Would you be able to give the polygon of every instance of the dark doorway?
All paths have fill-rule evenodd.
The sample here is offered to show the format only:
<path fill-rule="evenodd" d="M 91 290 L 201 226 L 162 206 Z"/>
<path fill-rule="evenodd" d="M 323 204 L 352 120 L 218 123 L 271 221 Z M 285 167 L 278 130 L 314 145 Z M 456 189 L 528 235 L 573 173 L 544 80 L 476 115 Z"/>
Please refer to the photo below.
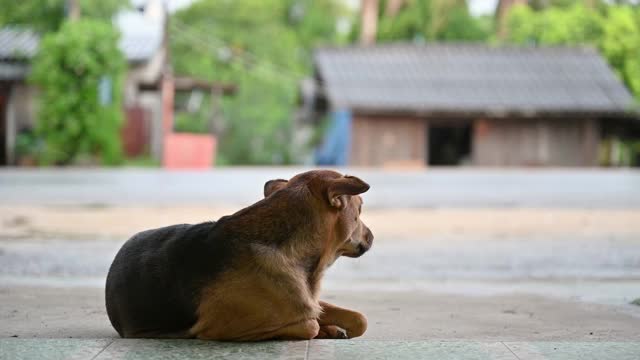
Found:
<path fill-rule="evenodd" d="M 6 143 L 7 133 L 7 112 L 9 93 L 9 89 L 7 85 L 0 83 L 0 166 L 7 165 Z"/>
<path fill-rule="evenodd" d="M 447 166 L 458 165 L 462 165 L 470 163 L 471 147 L 471 125 L 461 125 L 459 126 L 432 126 L 428 127 L 428 165 L 442 165 Z"/>

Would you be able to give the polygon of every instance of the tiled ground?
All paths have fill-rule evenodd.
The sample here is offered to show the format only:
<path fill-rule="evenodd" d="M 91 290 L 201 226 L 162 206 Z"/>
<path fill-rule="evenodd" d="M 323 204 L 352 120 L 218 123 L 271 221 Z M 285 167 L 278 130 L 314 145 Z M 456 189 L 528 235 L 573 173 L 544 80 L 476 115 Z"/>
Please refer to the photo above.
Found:
<path fill-rule="evenodd" d="M 640 359 L 640 342 L 503 342 L 487 343 L 483 342 L 375 341 L 322 340 L 293 342 L 232 343 L 209 342 L 193 340 L 131 340 L 51 339 L 6 339 L 0 339 L 0 359 L 13 360 L 31 359 L 72 360 L 78 359 L 95 360 L 122 359 L 133 360 L 146 359 L 322 359 L 374 360 L 379 359 L 420 359 L 499 360 L 578 359 L 583 360 L 596 359 L 635 360 Z"/>

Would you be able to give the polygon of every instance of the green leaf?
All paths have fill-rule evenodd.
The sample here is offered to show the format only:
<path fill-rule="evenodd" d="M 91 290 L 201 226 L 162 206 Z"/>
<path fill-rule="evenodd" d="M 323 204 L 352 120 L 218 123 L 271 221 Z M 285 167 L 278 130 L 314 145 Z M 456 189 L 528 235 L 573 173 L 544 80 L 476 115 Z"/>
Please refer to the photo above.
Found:
<path fill-rule="evenodd" d="M 115 164 L 121 162 L 120 127 L 122 120 L 122 81 L 126 67 L 126 62 L 117 45 L 118 33 L 109 22 L 87 19 L 78 21 L 64 23 L 59 31 L 47 34 L 43 37 L 39 51 L 33 62 L 30 80 L 42 90 L 36 132 L 44 142 L 43 150 L 40 154 L 40 161 L 45 164 L 69 164 L 79 158 L 99 157 L 104 164 Z M 98 85 L 101 78 L 108 74 L 113 80 L 111 103 L 107 105 L 100 104 L 98 97 Z"/>

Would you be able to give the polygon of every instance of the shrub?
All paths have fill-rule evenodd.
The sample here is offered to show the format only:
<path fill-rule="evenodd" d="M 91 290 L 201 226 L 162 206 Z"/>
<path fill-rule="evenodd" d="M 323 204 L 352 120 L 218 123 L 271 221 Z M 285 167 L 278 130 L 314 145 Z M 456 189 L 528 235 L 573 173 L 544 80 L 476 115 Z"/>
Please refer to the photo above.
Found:
<path fill-rule="evenodd" d="M 89 157 L 101 160 L 102 164 L 115 164 L 122 161 L 122 153 L 120 139 L 120 128 L 122 121 L 121 86 L 126 64 L 123 56 L 117 46 L 118 32 L 108 23 L 95 20 L 84 19 L 79 21 L 64 23 L 59 31 L 47 35 L 43 38 L 39 52 L 34 60 L 31 80 L 42 89 L 36 131 L 44 142 L 39 161 L 44 164 L 57 164 L 61 165 L 73 163 L 76 159 Z"/>

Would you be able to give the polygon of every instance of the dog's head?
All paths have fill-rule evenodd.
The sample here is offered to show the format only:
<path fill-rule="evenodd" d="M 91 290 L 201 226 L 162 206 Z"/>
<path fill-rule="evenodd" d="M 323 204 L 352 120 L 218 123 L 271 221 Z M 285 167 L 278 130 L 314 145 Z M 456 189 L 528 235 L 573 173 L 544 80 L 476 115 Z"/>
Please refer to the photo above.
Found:
<path fill-rule="evenodd" d="M 369 189 L 369 185 L 357 177 L 351 176 L 344 176 L 338 172 L 327 170 L 314 170 L 297 175 L 289 180 L 278 179 L 268 181 L 264 187 L 264 197 L 269 197 L 278 192 L 303 192 L 311 194 L 310 199 L 315 213 L 329 226 L 329 235 L 324 250 L 333 252 L 336 257 L 343 255 L 350 257 L 359 257 L 371 248 L 374 236 L 369 228 L 364 224 L 360 218 L 363 202 L 360 195 Z"/>

